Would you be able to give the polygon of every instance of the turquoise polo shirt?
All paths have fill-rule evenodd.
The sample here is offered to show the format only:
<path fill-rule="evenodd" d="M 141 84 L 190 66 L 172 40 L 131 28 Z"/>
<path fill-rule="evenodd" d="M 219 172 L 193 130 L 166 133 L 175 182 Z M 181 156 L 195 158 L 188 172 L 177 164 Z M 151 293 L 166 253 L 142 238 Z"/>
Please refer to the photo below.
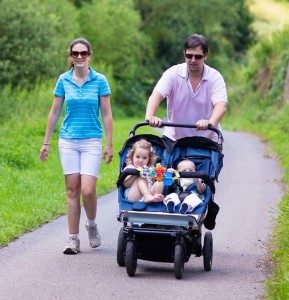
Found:
<path fill-rule="evenodd" d="M 62 123 L 59 136 L 60 138 L 69 139 L 79 139 L 98 138 L 102 138 L 102 127 L 99 119 L 100 101 L 100 96 L 107 96 L 111 94 L 111 91 L 106 77 L 90 68 L 89 74 L 85 82 L 81 85 L 79 85 L 73 80 L 72 69 L 60 75 L 54 89 L 54 96 L 60 97 L 64 99 L 65 107 L 65 116 Z"/>

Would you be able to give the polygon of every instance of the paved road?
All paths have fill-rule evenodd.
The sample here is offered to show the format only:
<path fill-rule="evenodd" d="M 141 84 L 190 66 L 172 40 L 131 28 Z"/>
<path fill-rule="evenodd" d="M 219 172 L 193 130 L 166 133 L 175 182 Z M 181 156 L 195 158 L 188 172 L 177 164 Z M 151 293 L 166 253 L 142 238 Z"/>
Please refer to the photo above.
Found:
<path fill-rule="evenodd" d="M 282 195 L 281 172 L 277 163 L 268 153 L 266 146 L 255 137 L 249 134 L 226 132 L 224 147 L 224 165 L 217 188 L 216 201 L 221 206 L 216 228 L 213 232 L 214 240 L 214 251 L 213 268 L 211 272 L 204 272 L 201 258 L 191 257 L 185 268 L 183 279 L 176 281 L 173 270 L 173 264 L 148 262 L 139 260 L 136 276 L 132 278 L 127 277 L 125 268 L 118 267 L 116 260 L 116 247 L 118 231 L 121 225 L 116 219 L 118 208 L 116 191 L 99 199 L 98 221 L 100 231 L 103 237 L 103 243 L 98 250 L 89 249 L 85 230 L 83 225 L 80 232 L 82 251 L 79 255 L 73 256 L 62 255 L 62 251 L 66 237 L 66 217 L 62 217 L 24 236 L 0 250 L 0 299 L 168 299 L 212 299 L 216 300 L 249 299 L 260 299 L 264 289 L 264 280 L 269 270 L 267 258 L 271 230 L 277 214 L 277 204 Z M 82 226 L 84 223 L 84 214 L 82 214 Z"/>

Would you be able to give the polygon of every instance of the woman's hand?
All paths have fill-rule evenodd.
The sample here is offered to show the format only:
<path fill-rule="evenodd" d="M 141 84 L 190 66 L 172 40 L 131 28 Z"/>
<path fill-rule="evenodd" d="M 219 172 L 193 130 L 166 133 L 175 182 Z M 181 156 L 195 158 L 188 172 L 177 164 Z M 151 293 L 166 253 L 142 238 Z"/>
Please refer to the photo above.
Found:
<path fill-rule="evenodd" d="M 104 160 L 106 164 L 108 164 L 112 161 L 113 155 L 113 151 L 112 146 L 106 146 L 103 152 L 103 160 Z"/>
<path fill-rule="evenodd" d="M 43 144 L 41 147 L 39 156 L 40 160 L 45 161 L 47 160 L 49 152 L 50 145 L 48 144 Z"/>

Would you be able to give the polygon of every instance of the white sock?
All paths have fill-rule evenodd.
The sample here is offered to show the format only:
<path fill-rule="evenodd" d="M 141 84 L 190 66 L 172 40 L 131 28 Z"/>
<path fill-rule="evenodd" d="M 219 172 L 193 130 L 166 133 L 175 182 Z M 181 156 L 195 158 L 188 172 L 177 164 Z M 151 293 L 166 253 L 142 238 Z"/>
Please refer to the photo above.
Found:
<path fill-rule="evenodd" d="M 92 226 L 96 224 L 96 220 L 95 219 L 91 220 L 87 219 L 86 222 L 86 223 L 88 226 Z"/>
<path fill-rule="evenodd" d="M 72 238 L 77 238 L 78 240 L 79 236 L 79 233 L 75 233 L 77 234 L 69 234 L 69 237 Z"/>

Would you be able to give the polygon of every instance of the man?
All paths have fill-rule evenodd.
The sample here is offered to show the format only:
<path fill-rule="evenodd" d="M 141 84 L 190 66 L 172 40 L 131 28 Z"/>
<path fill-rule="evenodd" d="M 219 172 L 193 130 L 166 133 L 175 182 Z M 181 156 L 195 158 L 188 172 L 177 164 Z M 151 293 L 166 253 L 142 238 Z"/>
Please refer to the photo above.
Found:
<path fill-rule="evenodd" d="M 157 111 L 161 101 L 166 98 L 167 102 L 167 114 L 168 122 L 186 124 L 195 124 L 198 129 L 166 127 L 163 134 L 164 141 L 170 145 L 174 141 L 183 137 L 190 136 L 204 136 L 216 141 L 218 136 L 212 131 L 202 131 L 207 129 L 209 124 L 220 129 L 220 123 L 226 111 L 227 103 L 227 91 L 225 82 L 221 74 L 215 69 L 210 67 L 204 63 L 207 58 L 208 52 L 208 43 L 204 36 L 197 34 L 193 34 L 185 40 L 183 52 L 185 59 L 185 63 L 175 65 L 165 71 L 155 87 L 148 101 L 145 119 L 148 120 L 151 126 L 158 127 L 162 125 L 162 120 L 155 115 Z"/>
<path fill-rule="evenodd" d="M 183 51 L 185 60 L 185 63 L 175 65 L 165 71 L 155 87 L 148 101 L 145 119 L 148 120 L 151 126 L 160 127 L 163 121 L 155 115 L 162 100 L 166 98 L 167 102 L 167 118 L 169 123 L 175 123 L 196 125 L 197 129 L 192 128 L 172 127 L 165 127 L 163 134 L 163 139 L 166 144 L 171 146 L 174 141 L 183 137 L 192 136 L 203 136 L 211 139 L 217 142 L 217 136 L 215 132 L 207 129 L 210 124 L 216 128 L 221 129 L 220 123 L 226 111 L 227 105 L 227 91 L 225 82 L 221 74 L 213 68 L 205 64 L 208 53 L 208 43 L 204 36 L 197 34 L 193 34 L 185 40 Z M 215 226 L 215 219 L 219 209 L 218 205 L 212 201 L 209 201 L 208 212 L 204 222 L 206 228 L 212 230 Z"/>

